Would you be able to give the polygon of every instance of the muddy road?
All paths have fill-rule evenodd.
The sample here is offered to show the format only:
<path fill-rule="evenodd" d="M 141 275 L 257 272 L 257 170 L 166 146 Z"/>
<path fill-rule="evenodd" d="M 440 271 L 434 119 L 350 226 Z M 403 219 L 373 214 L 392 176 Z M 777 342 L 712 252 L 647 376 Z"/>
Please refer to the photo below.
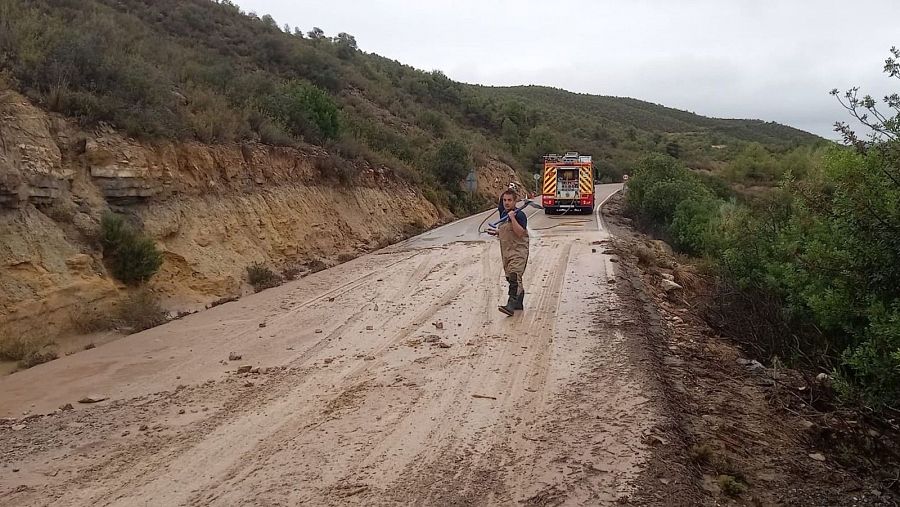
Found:
<path fill-rule="evenodd" d="M 314 505 L 611 504 L 628 496 L 649 452 L 643 442 L 656 417 L 640 362 L 627 351 L 630 338 L 615 326 L 622 310 L 611 285 L 614 265 L 603 251 L 608 233 L 598 216 L 546 216 L 540 210 L 530 216 L 531 254 L 526 277 L 526 311 L 508 318 L 497 310 L 506 293 L 497 240 L 478 232 L 489 213 L 472 217 L 314 275 L 162 326 L 0 379 L 0 417 L 15 418 L 0 425 L 0 505 Z M 109 398 L 99 404 L 78 404 L 87 394 Z M 619 186 L 598 186 L 599 199 L 611 195 Z M 75 408 L 27 420 L 30 414 L 47 414 L 70 402 Z M 261 370 L 238 375 L 242 364 Z M 232 351 L 242 358 L 229 362 Z"/>

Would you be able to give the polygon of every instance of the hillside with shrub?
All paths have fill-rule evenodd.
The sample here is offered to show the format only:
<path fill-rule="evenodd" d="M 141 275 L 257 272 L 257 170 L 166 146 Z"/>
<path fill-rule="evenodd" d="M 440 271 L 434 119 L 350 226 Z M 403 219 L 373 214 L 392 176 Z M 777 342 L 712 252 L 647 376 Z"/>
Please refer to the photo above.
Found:
<path fill-rule="evenodd" d="M 87 0 L 39 1 L 0 0 L 0 78 L 44 107 L 77 119 L 87 127 L 105 123 L 141 139 L 188 139 L 211 143 L 254 141 L 275 145 L 318 144 L 349 160 L 360 159 L 393 168 L 410 181 L 428 190 L 429 199 L 464 213 L 482 204 L 469 202 L 452 183 L 476 161 L 495 156 L 522 171 L 530 171 L 541 154 L 569 149 L 594 154 L 601 179 L 616 180 L 648 150 L 675 154 L 694 167 L 716 171 L 752 143 L 774 157 L 794 148 L 823 142 L 820 138 L 792 128 L 762 121 L 714 119 L 633 99 L 576 94 L 544 87 L 493 88 L 455 83 L 439 71 L 423 71 L 359 49 L 356 39 L 346 32 L 329 37 L 316 27 L 308 31 L 281 25 L 270 16 L 243 12 L 229 1 L 187 0 Z M 457 145 L 466 150 L 456 167 L 440 159 L 440 150 L 451 150 Z"/>

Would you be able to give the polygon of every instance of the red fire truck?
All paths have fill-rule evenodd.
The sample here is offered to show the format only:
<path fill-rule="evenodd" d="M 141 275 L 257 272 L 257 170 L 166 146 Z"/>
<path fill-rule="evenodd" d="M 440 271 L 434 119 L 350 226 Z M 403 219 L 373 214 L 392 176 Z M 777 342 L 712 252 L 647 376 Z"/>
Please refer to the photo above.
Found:
<path fill-rule="evenodd" d="M 554 214 L 562 212 L 569 212 L 592 213 L 595 204 L 594 181 L 594 172 L 591 156 L 581 155 L 576 152 L 568 152 L 564 155 L 550 154 L 544 156 L 542 196 L 542 204 L 546 214 Z"/>

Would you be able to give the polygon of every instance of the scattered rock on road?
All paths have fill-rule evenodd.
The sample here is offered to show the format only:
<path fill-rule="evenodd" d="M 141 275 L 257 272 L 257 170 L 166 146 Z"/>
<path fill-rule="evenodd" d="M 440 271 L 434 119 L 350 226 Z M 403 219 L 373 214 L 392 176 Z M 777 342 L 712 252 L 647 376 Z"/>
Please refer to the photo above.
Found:
<path fill-rule="evenodd" d="M 370 325 L 367 325 L 366 328 L 366 330 L 370 331 L 374 330 L 374 326 Z"/>
<path fill-rule="evenodd" d="M 238 354 L 232 351 L 229 355 L 228 360 L 231 361 L 238 361 L 242 359 L 242 355 Z"/>
<path fill-rule="evenodd" d="M 820 453 L 812 453 L 808 456 L 812 459 L 821 462 L 827 461 L 826 460 L 825 456 Z"/>
<path fill-rule="evenodd" d="M 433 325 L 436 329 L 441 330 L 444 328 L 443 322 L 441 321 L 436 321 L 438 322 L 434 322 Z"/>
<path fill-rule="evenodd" d="M 243 365 L 239 367 L 238 366 L 237 373 L 240 374 L 249 373 L 253 367 L 251 366 L 253 365 Z"/>
<path fill-rule="evenodd" d="M 109 398 L 108 397 L 94 394 L 95 395 L 88 395 L 77 401 L 83 404 L 88 404 L 101 402 Z"/>
<path fill-rule="evenodd" d="M 63 411 L 67 411 L 75 409 L 71 403 L 67 403 L 59 407 L 59 410 Z"/>

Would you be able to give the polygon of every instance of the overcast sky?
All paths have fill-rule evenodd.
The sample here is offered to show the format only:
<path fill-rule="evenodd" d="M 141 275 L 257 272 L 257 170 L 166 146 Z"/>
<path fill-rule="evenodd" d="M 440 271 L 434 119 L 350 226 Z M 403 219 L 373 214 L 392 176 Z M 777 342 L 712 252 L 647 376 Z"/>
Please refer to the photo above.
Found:
<path fill-rule="evenodd" d="M 425 70 L 440 69 L 454 80 L 490 85 L 541 84 L 584 93 L 632 97 L 715 117 L 756 118 L 784 123 L 833 139 L 832 123 L 847 117 L 828 90 L 857 85 L 877 98 L 900 89 L 900 80 L 889 78 L 880 71 L 892 45 L 900 45 L 900 33 L 895 24 L 900 17 L 900 0 L 677 0 L 555 0 L 464 0 L 448 1 L 376 0 L 365 2 L 329 0 L 237 0 L 243 10 L 272 15 L 282 25 L 298 26 L 305 32 L 315 25 L 331 36 L 343 31 L 355 35 L 360 48 Z"/>

